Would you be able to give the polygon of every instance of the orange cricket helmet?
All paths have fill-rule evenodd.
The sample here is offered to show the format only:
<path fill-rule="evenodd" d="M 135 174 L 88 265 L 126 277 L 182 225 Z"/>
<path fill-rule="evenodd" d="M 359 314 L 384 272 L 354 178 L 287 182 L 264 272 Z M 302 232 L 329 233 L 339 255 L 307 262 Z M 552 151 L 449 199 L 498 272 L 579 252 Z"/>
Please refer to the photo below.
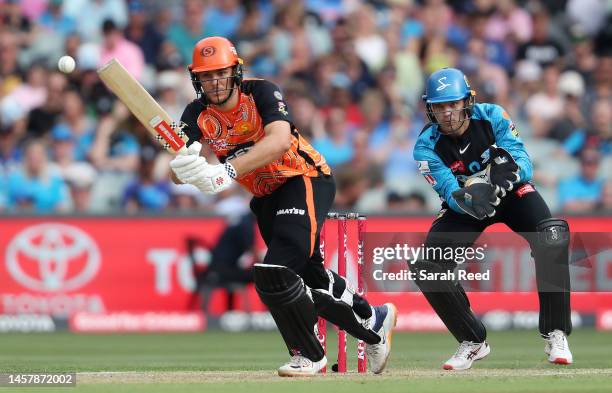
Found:
<path fill-rule="evenodd" d="M 189 70 L 193 72 L 199 72 L 216 70 L 234 66 L 242 63 L 242 59 L 238 57 L 237 52 L 233 44 L 227 39 L 223 37 L 208 37 L 201 40 L 195 45 L 192 56 L 192 64 L 189 65 Z"/>
<path fill-rule="evenodd" d="M 231 86 L 228 90 L 233 91 L 240 88 L 243 76 L 242 66 L 243 62 L 238 56 L 237 52 L 233 44 L 227 38 L 215 36 L 205 38 L 201 40 L 195 45 L 192 56 L 192 63 L 188 67 L 191 77 L 192 83 L 197 94 L 206 104 L 209 100 L 201 82 L 197 77 L 197 73 L 202 72 L 218 70 L 233 67 L 233 72 L 231 76 Z M 221 101 L 213 102 L 218 105 L 222 104 L 231 98 L 231 94 Z"/>

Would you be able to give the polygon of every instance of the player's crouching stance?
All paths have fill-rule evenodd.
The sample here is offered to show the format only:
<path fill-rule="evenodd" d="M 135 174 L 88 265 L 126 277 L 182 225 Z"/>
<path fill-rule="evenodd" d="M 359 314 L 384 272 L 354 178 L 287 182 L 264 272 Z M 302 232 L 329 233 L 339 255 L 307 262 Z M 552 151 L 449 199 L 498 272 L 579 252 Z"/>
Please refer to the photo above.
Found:
<path fill-rule="evenodd" d="M 424 98 L 429 123 L 420 134 L 414 150 L 414 157 L 421 172 L 443 200 L 442 209 L 427 235 L 425 247 L 470 246 L 485 228 L 501 221 L 529 242 L 535 262 L 540 308 L 539 330 L 546 343 L 545 351 L 551 364 L 571 364 L 573 360 L 566 340 L 572 329 L 570 314 L 570 287 L 568 262 L 569 228 L 566 221 L 552 218 L 548 207 L 531 182 L 532 166 L 528 155 L 508 114 L 499 105 L 475 102 L 475 93 L 470 88 L 466 77 L 458 69 L 446 68 L 433 73 L 427 80 Z M 468 370 L 474 361 L 484 358 L 491 350 L 486 340 L 486 328 L 473 314 L 466 293 L 460 284 L 452 281 L 439 280 L 435 281 L 416 281 L 430 304 L 460 344 L 458 350 L 442 367 L 448 370 Z M 417 271 L 436 272 L 452 271 L 457 265 L 452 260 L 422 260 L 410 266 Z"/>
<path fill-rule="evenodd" d="M 188 105 L 181 118 L 185 132 L 189 137 L 189 155 L 178 156 L 170 162 L 176 182 L 192 184 L 205 193 L 214 194 L 227 189 L 234 180 L 254 194 L 250 205 L 268 250 L 263 263 L 254 265 L 254 280 L 257 292 L 270 311 L 291 355 L 290 361 L 277 369 L 280 376 L 301 376 L 314 375 L 326 365 L 327 360 L 317 334 L 317 315 L 321 316 L 365 342 L 370 369 L 375 373 L 383 372 L 390 354 L 392 329 L 395 325 L 397 312 L 392 304 L 373 307 L 348 286 L 344 278 L 324 268 L 319 250 L 320 228 L 334 200 L 335 182 L 325 159 L 299 133 L 291 121 L 287 107 L 279 88 L 272 83 L 261 79 L 243 79 L 242 62 L 232 44 L 223 37 L 209 37 L 198 42 L 193 52 L 193 60 L 189 70 L 198 98 Z M 199 140 L 209 145 L 222 164 L 210 164 L 201 156 Z"/>

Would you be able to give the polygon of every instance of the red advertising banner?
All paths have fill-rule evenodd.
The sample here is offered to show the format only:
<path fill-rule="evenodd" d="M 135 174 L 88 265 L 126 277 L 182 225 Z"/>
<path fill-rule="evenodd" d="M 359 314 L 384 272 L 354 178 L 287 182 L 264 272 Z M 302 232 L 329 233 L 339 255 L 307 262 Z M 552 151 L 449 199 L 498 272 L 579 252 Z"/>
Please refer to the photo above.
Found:
<path fill-rule="evenodd" d="M 193 301 L 192 293 L 195 283 L 191 261 L 187 254 L 187 241 L 191 238 L 198 238 L 203 247 L 197 255 L 197 263 L 204 265 L 209 261 L 209 253 L 226 225 L 222 218 L 4 218 L 0 220 L 0 314 L 47 314 L 60 317 L 72 316 L 79 312 L 86 314 L 128 312 L 134 313 L 157 312 L 183 313 L 197 310 L 199 303 Z M 411 328 L 440 326 L 420 292 L 408 293 L 372 293 L 366 295 L 372 303 L 395 302 L 401 312 L 399 324 Z M 470 294 L 474 310 L 481 314 L 498 310 L 509 312 L 538 311 L 537 294 L 520 292 L 492 293 L 483 292 Z M 612 292 L 583 292 L 572 295 L 573 310 L 597 315 L 597 324 L 602 328 L 612 328 Z M 403 217 L 368 217 L 367 232 L 426 232 L 433 218 Z M 575 217 L 568 220 L 573 231 L 594 232 L 612 232 L 612 217 Z M 357 235 L 353 225 L 349 225 L 348 259 L 353 262 L 346 272 L 351 282 L 356 283 Z M 330 244 L 330 259 L 327 264 L 335 269 L 337 254 L 335 231 L 330 230 L 326 239 Z M 264 309 L 251 286 L 246 292 L 250 312 Z M 211 309 L 215 313 L 223 312 L 222 294 L 216 293 Z M 509 231 L 503 225 L 491 227 L 490 231 Z M 264 249 L 262 242 L 258 240 L 260 250 Z"/>
<path fill-rule="evenodd" d="M 195 284 L 191 262 L 186 253 L 187 238 L 198 237 L 205 244 L 214 245 L 226 222 L 219 218 L 196 219 L 128 218 L 55 219 L 5 219 L 1 221 L 0 250 L 4 262 L 0 265 L 0 313 L 17 314 L 29 313 L 65 316 L 81 311 L 92 313 L 118 311 L 185 311 Z M 206 248 L 200 257 L 205 264 L 207 256 Z"/>

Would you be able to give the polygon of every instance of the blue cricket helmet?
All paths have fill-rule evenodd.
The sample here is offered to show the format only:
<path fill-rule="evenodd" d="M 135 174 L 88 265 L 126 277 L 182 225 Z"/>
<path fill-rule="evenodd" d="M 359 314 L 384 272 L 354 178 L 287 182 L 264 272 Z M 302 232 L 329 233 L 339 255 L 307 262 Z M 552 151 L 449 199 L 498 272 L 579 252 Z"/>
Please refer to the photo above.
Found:
<path fill-rule="evenodd" d="M 454 68 L 443 68 L 431 74 L 427 80 L 425 93 L 422 97 L 427 104 L 436 103 L 456 101 L 470 97 L 473 93 L 466 77 L 462 71 Z"/>
<path fill-rule="evenodd" d="M 462 71 L 454 68 L 443 68 L 431 74 L 427 80 L 425 93 L 422 97 L 425 103 L 426 109 L 426 114 L 430 122 L 437 123 L 436 117 L 432 107 L 432 104 L 465 100 L 465 105 L 462 109 L 465 113 L 465 120 L 471 119 L 472 109 L 475 103 L 475 92 L 471 89 L 467 78 Z"/>

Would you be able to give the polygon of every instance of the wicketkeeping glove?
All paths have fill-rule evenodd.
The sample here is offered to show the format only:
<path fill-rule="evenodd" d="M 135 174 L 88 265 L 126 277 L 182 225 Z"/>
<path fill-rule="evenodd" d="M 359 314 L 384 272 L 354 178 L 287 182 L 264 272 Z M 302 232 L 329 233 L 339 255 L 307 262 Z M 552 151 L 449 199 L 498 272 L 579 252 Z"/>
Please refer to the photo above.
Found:
<path fill-rule="evenodd" d="M 479 220 L 481 220 L 487 217 L 493 217 L 496 212 L 494 207 L 500 203 L 500 199 L 496 196 L 496 187 L 482 180 L 473 183 L 452 193 L 453 197 L 461 209 L 466 213 Z"/>
<path fill-rule="evenodd" d="M 499 187 L 500 196 L 504 197 L 507 191 L 511 191 L 513 188 L 515 183 L 520 181 L 520 169 L 514 159 L 508 151 L 502 148 L 491 146 L 489 149 L 490 157 L 489 176 L 489 180 L 492 185 Z"/>

